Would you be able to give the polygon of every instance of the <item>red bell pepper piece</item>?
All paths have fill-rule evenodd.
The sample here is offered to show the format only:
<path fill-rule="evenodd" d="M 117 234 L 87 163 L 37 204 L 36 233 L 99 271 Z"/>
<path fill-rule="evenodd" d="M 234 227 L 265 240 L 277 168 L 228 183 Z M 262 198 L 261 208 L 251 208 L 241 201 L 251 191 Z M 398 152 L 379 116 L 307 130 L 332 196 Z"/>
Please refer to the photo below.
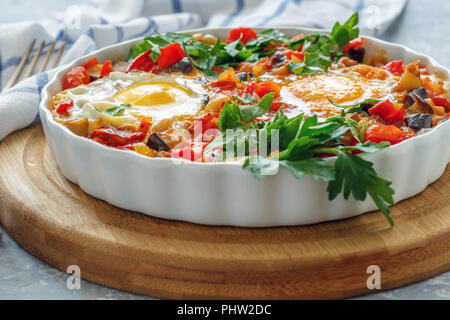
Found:
<path fill-rule="evenodd" d="M 106 60 L 108 61 L 105 61 L 101 69 L 101 73 L 100 71 L 101 77 L 105 77 L 109 76 L 110 73 L 114 71 L 114 70 L 112 66 L 112 62 L 110 60 Z"/>
<path fill-rule="evenodd" d="M 214 87 L 219 88 L 222 90 L 232 90 L 236 88 L 236 81 L 226 80 L 222 80 L 224 81 L 217 81 L 211 82 L 211 86 Z"/>
<path fill-rule="evenodd" d="M 231 43 L 231 42 L 235 41 L 241 37 L 240 41 L 244 44 L 245 44 L 251 39 L 257 39 L 258 37 L 257 33 L 251 28 L 250 28 L 240 27 L 242 28 L 238 28 L 232 29 L 229 33 L 227 43 Z"/>
<path fill-rule="evenodd" d="M 186 56 L 185 52 L 183 50 L 180 45 L 176 42 L 175 42 L 163 48 L 161 48 L 161 54 L 159 58 L 158 57 L 157 62 L 161 69 L 164 69 L 177 62 Z"/>
<path fill-rule="evenodd" d="M 145 138 L 146 134 L 142 132 L 120 131 L 110 127 L 104 127 L 106 128 L 101 128 L 94 131 L 91 136 L 91 139 L 97 142 L 105 145 L 114 147 L 127 145 L 141 141 Z"/>
<path fill-rule="evenodd" d="M 134 70 L 146 72 L 150 72 L 155 65 L 155 63 L 150 57 L 151 50 L 150 52 L 150 50 L 143 53 L 138 56 L 131 62 L 126 71 L 127 73 Z"/>
<path fill-rule="evenodd" d="M 149 120 L 143 119 L 145 120 L 142 120 L 139 126 L 138 131 L 139 131 L 146 134 L 149 132 L 151 126 L 151 122 L 147 121 Z"/>
<path fill-rule="evenodd" d="M 390 142 L 391 145 L 393 145 L 410 138 L 414 137 L 414 135 L 405 132 L 395 126 L 391 125 L 384 125 L 380 123 L 377 123 L 372 125 L 367 128 L 365 134 L 364 141 L 370 141 L 375 143 L 379 143 L 385 141 Z"/>
<path fill-rule="evenodd" d="M 433 102 L 436 106 L 440 106 L 445 108 L 446 112 L 450 112 L 450 103 L 449 99 L 443 97 L 435 96 L 431 98 Z"/>
<path fill-rule="evenodd" d="M 255 91 L 257 95 L 261 98 L 266 94 L 272 92 L 275 94 L 275 97 L 279 97 L 281 89 L 281 85 L 278 84 L 270 80 L 267 80 L 263 82 L 256 85 Z"/>
<path fill-rule="evenodd" d="M 59 114 L 63 115 L 67 115 L 68 111 L 69 108 L 73 107 L 74 103 L 72 99 L 66 99 L 68 100 L 64 100 L 58 107 L 56 111 Z"/>
<path fill-rule="evenodd" d="M 89 84 L 90 82 L 90 77 L 85 68 L 83 67 L 78 67 L 71 69 L 66 75 L 63 87 L 64 90 L 74 88 L 84 84 Z"/>
<path fill-rule="evenodd" d="M 294 56 L 301 60 L 302 62 L 305 58 L 305 54 L 304 52 L 292 51 L 288 51 L 284 53 L 286 57 L 290 60 L 292 60 L 292 56 Z"/>
<path fill-rule="evenodd" d="M 83 67 L 87 70 L 99 64 L 99 63 L 96 57 L 94 57 L 92 58 L 85 63 Z"/>
<path fill-rule="evenodd" d="M 342 52 L 345 54 L 351 49 L 357 50 L 361 48 L 362 48 L 363 44 L 364 44 L 365 38 L 361 37 L 354 39 L 348 43 Z"/>
<path fill-rule="evenodd" d="M 404 116 L 404 106 L 397 108 L 388 98 L 386 101 L 378 103 L 378 104 L 368 110 L 371 115 L 377 115 L 385 122 L 389 124 L 402 121 Z"/>
<path fill-rule="evenodd" d="M 382 67 L 381 68 L 386 70 L 393 74 L 393 75 L 400 76 L 402 75 L 404 71 L 403 68 L 403 63 L 401 60 L 397 60 L 389 63 Z"/>

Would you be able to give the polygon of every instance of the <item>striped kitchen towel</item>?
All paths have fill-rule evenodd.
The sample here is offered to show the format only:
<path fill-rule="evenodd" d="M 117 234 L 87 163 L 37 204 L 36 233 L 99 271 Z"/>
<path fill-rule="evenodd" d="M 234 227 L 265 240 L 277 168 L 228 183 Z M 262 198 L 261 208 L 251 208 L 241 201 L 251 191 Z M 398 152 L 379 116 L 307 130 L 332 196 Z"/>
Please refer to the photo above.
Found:
<path fill-rule="evenodd" d="M 399 15 L 406 4 L 406 0 L 395 1 L 383 0 L 267 0 L 263 1 L 257 0 L 135 0 L 131 1 L 115 0 L 92 0 L 71 8 L 65 13 L 40 21 L 0 25 L 0 91 L 12 75 L 28 45 L 36 38 L 39 42 L 44 40 L 49 44 L 55 38 L 59 44 L 64 41 L 68 47 L 62 60 L 63 64 L 102 47 L 123 41 L 149 35 L 156 30 L 160 32 L 175 31 L 205 26 L 210 27 L 261 26 L 305 26 L 319 28 L 331 28 L 336 20 L 345 21 L 353 12 L 358 11 L 360 16 L 360 27 L 363 34 L 377 34 L 385 30 Z M 0 141 L 10 133 L 39 121 L 38 110 L 41 90 L 56 71 L 50 70 L 27 79 L 0 95 Z M 43 59 L 49 47 L 48 44 L 41 53 Z M 59 50 L 57 45 L 54 50 Z"/>

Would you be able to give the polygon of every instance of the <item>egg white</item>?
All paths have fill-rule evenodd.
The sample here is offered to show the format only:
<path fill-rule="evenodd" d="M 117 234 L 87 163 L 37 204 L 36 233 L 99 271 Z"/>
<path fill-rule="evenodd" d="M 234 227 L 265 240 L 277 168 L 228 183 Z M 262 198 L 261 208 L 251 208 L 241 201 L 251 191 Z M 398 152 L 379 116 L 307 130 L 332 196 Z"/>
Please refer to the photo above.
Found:
<path fill-rule="evenodd" d="M 113 72 L 107 77 L 99 79 L 89 84 L 64 91 L 58 95 L 58 99 L 72 99 L 75 105 L 70 109 L 71 119 L 82 119 L 86 118 L 90 121 L 102 120 L 106 124 L 110 124 L 116 127 L 137 127 L 143 118 L 150 119 L 154 125 L 162 120 L 181 115 L 196 115 L 201 109 L 204 98 L 208 93 L 203 83 L 198 80 L 181 76 L 173 77 L 165 75 L 157 75 L 146 73 L 131 73 Z M 121 104 L 129 104 L 130 108 L 123 110 L 118 116 L 112 116 L 103 111 Z M 162 101 L 153 100 L 163 97 Z"/>

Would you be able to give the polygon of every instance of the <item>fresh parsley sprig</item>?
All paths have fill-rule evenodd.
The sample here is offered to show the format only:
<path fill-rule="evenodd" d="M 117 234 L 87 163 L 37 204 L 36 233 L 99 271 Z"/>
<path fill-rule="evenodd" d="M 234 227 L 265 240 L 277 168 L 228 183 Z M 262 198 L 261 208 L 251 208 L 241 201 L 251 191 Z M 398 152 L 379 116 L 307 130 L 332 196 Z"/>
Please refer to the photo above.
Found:
<path fill-rule="evenodd" d="M 284 33 L 275 29 L 269 29 L 259 32 L 257 39 L 251 39 L 244 45 L 240 38 L 230 43 L 224 43 L 219 38 L 214 45 L 207 44 L 200 41 L 195 41 L 191 34 L 169 32 L 165 34 L 156 33 L 156 35 L 148 37 L 131 49 L 130 59 L 135 59 L 139 54 L 151 50 L 150 56 L 155 63 L 161 54 L 161 48 L 175 42 L 179 43 L 192 63 L 197 67 L 204 71 L 207 76 L 216 77 L 217 73 L 212 70 L 214 66 L 221 68 L 235 67 L 242 62 L 256 62 L 265 57 L 271 55 L 275 50 L 270 48 L 286 43 L 293 51 L 301 47 L 306 56 L 302 63 L 290 63 L 286 66 L 294 74 L 309 74 L 327 71 L 332 63 L 344 55 L 342 51 L 348 43 L 359 35 L 359 29 L 355 26 L 358 22 L 358 13 L 354 13 L 344 24 L 336 22 L 329 36 L 322 34 L 314 34 L 291 42 Z"/>
<path fill-rule="evenodd" d="M 295 50 L 302 46 L 302 51 L 305 52 L 305 58 L 303 62 L 299 63 L 289 63 L 287 67 L 289 71 L 295 74 L 308 74 L 320 72 L 327 72 L 333 60 L 336 61 L 343 56 L 342 51 L 349 42 L 359 36 L 359 29 L 355 27 L 358 22 L 358 14 L 356 11 L 342 26 L 338 21 L 334 26 L 329 36 L 322 34 L 315 34 L 303 37 L 303 38 L 287 43 L 291 50 Z"/>
<path fill-rule="evenodd" d="M 316 116 L 306 117 L 302 114 L 290 119 L 282 113 L 282 109 L 268 122 L 256 122 L 253 120 L 266 110 L 265 104 L 274 99 L 265 95 L 266 101 L 259 107 L 252 107 L 260 110 L 247 116 L 242 115 L 243 108 L 250 107 L 236 104 L 226 104 L 220 116 L 218 124 L 223 134 L 217 137 L 205 148 L 205 153 L 210 153 L 219 146 L 225 156 L 231 155 L 237 157 L 237 150 L 245 150 L 247 158 L 242 168 L 250 171 L 257 179 L 263 178 L 267 170 L 278 164 L 288 169 L 297 179 L 301 179 L 305 174 L 328 182 L 328 189 L 329 199 L 333 200 L 341 193 L 345 200 L 352 196 L 355 200 L 364 201 L 368 194 L 393 227 L 393 221 L 389 214 L 389 205 L 393 205 L 393 198 L 394 190 L 390 187 L 391 182 L 387 179 L 378 175 L 374 169 L 373 164 L 354 152 L 370 153 L 375 152 L 390 145 L 386 143 L 361 142 L 364 140 L 357 122 L 347 117 L 333 117 L 321 122 Z M 278 130 L 278 140 L 279 149 L 276 153 L 267 157 L 257 155 L 250 149 L 251 143 L 261 144 L 259 137 L 267 137 L 267 149 L 271 148 L 274 130 Z M 359 142 L 353 146 L 343 146 L 340 139 L 349 132 Z M 226 129 L 242 129 L 240 134 L 231 136 L 226 134 Z M 336 157 L 335 162 L 323 160 L 323 155 Z"/>

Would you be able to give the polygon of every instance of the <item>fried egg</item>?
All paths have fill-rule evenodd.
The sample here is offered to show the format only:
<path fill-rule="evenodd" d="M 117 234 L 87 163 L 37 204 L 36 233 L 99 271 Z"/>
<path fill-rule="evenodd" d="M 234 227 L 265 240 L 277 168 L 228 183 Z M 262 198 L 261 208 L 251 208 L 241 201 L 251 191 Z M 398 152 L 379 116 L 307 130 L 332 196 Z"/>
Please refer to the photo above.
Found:
<path fill-rule="evenodd" d="M 348 105 L 368 99 L 381 99 L 391 95 L 396 84 L 395 80 L 390 78 L 382 79 L 369 79 L 356 72 L 348 72 L 344 73 L 334 72 L 315 75 L 303 75 L 299 76 L 295 79 L 284 84 L 280 92 L 280 100 L 292 107 L 284 109 L 284 112 L 289 118 L 301 113 L 311 116 L 315 114 L 322 118 L 339 115 L 342 109 L 339 108 L 330 103 L 329 99 L 337 104 Z"/>
<path fill-rule="evenodd" d="M 143 118 L 150 119 L 154 125 L 161 121 L 175 116 L 194 115 L 201 110 L 207 91 L 203 83 L 195 79 L 182 76 L 173 77 L 169 76 L 144 73 L 133 73 L 127 74 L 119 72 L 113 72 L 107 77 L 95 81 L 90 84 L 67 90 L 58 95 L 58 100 L 73 99 L 74 107 L 70 109 L 72 119 L 79 119 L 88 118 L 91 123 L 101 119 L 103 123 L 112 125 L 119 128 L 132 127 L 137 127 Z M 112 115 L 103 111 L 121 105 L 129 106 L 117 115 Z"/>

